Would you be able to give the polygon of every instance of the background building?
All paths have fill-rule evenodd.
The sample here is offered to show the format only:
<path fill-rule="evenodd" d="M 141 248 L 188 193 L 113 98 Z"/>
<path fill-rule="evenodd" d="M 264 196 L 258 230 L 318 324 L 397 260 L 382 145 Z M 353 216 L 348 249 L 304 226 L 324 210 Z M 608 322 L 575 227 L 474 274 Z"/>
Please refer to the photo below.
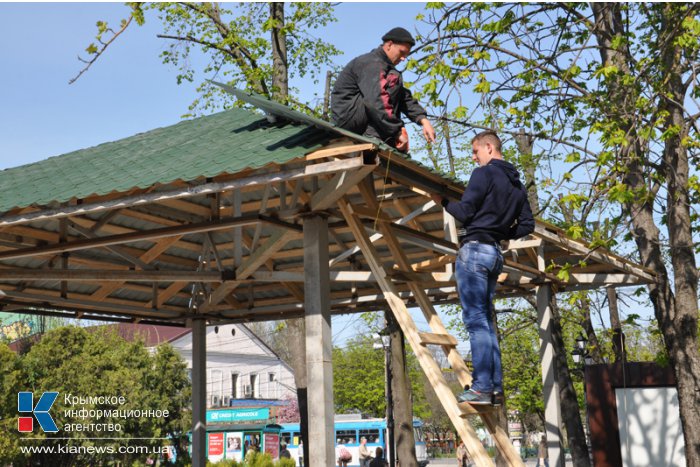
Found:
<path fill-rule="evenodd" d="M 241 323 L 207 327 L 206 341 L 207 393 L 207 407 L 221 407 L 247 405 L 251 402 L 259 406 L 264 400 L 275 401 L 296 396 L 293 370 L 271 349 L 248 328 Z M 192 367 L 192 338 L 190 329 L 178 327 L 121 323 L 112 325 L 123 338 L 130 340 L 137 338 L 143 339 L 147 347 L 153 347 L 165 342 L 169 342 L 182 357 L 190 371 Z"/>

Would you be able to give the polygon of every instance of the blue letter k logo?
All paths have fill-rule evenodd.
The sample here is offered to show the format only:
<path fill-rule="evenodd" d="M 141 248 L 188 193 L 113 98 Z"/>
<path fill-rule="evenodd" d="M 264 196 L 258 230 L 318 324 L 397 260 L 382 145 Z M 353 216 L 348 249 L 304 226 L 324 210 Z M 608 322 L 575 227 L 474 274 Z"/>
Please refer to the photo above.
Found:
<path fill-rule="evenodd" d="M 46 392 L 42 394 L 36 406 L 33 405 L 33 392 L 18 392 L 18 412 L 29 412 L 33 413 L 37 421 L 44 432 L 58 432 L 58 429 L 54 421 L 48 412 L 55 401 L 59 393 L 57 392 Z"/>

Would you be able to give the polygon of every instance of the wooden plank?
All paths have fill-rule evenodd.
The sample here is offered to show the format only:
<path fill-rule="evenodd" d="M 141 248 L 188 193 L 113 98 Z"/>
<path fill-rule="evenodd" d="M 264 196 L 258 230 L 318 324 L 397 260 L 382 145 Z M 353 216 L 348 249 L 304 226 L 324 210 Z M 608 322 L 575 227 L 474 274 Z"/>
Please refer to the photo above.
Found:
<path fill-rule="evenodd" d="M 399 198 L 394 201 L 393 203 L 403 218 L 411 213 L 411 209 L 404 200 Z M 416 219 L 411 219 L 408 224 L 412 228 L 419 231 L 425 231 L 420 224 Z"/>
<path fill-rule="evenodd" d="M 526 239 L 510 240 L 507 245 L 507 248 L 504 249 L 504 253 L 506 251 L 522 249 L 531 248 L 536 248 L 542 244 L 542 238 L 535 238 L 533 239 Z"/>
<path fill-rule="evenodd" d="M 376 164 L 372 165 L 368 165 L 359 169 L 351 171 L 344 171 L 337 174 L 321 188 L 318 192 L 313 195 L 310 204 L 311 211 L 324 210 L 335 204 L 336 201 L 350 189 L 356 186 L 358 182 L 364 178 L 376 168 Z"/>
<path fill-rule="evenodd" d="M 271 235 L 264 243 L 242 262 L 235 272 L 236 279 L 244 279 L 252 274 L 282 247 L 290 241 L 299 238 L 300 234 L 290 234 L 290 232 L 280 229 Z M 200 307 L 200 311 L 205 313 L 213 307 L 217 305 L 234 289 L 241 283 L 237 280 L 223 282 L 210 296 L 206 303 Z"/>
<path fill-rule="evenodd" d="M 436 345 L 453 346 L 455 347 L 459 344 L 455 337 L 449 334 L 440 334 L 419 332 L 420 341 L 422 345 Z"/>
<path fill-rule="evenodd" d="M 183 314 L 178 310 L 165 309 L 155 310 L 142 306 L 136 306 L 125 300 L 109 300 L 95 301 L 82 298 L 76 294 L 71 294 L 71 298 L 64 298 L 60 297 L 60 291 L 42 291 L 42 293 L 24 292 L 5 290 L 4 293 L 6 299 L 16 299 L 33 303 L 48 303 L 54 306 L 58 306 L 78 308 L 82 308 L 100 313 L 104 313 L 117 312 L 140 316 L 167 318 L 179 318 Z"/>
<path fill-rule="evenodd" d="M 592 250 L 585 245 L 577 241 L 567 238 L 563 232 L 552 233 L 538 223 L 533 234 L 534 235 L 540 237 L 549 242 L 561 245 L 567 250 L 585 255 L 601 262 L 609 264 L 626 272 L 636 275 L 642 279 L 651 283 L 656 281 L 655 274 L 651 271 L 636 265 L 608 251 L 602 249 L 598 250 Z"/>
<path fill-rule="evenodd" d="M 424 271 L 431 271 L 453 263 L 455 259 L 449 255 L 443 255 L 438 257 L 426 260 L 411 264 L 412 269 L 419 272 Z M 445 272 L 454 272 L 450 270 Z"/>
<path fill-rule="evenodd" d="M 177 227 L 168 227 L 147 231 L 85 239 L 59 244 L 0 252 L 0 259 L 11 259 L 25 257 L 40 256 L 65 252 L 116 245 L 144 240 L 152 240 L 177 235 L 182 235 L 227 229 L 234 226 L 254 224 L 261 221 L 274 221 L 268 218 L 255 214 L 232 219 L 194 224 Z M 300 230 L 297 226 L 287 225 L 294 230 Z M 280 225 L 286 224 L 279 221 L 273 223 Z"/>
<path fill-rule="evenodd" d="M 175 282 L 169 286 L 163 291 L 160 292 L 157 299 L 157 303 L 152 303 L 152 306 L 159 309 L 171 298 L 177 294 L 187 285 L 179 282 Z"/>
<path fill-rule="evenodd" d="M 139 282 L 189 282 L 193 281 L 200 282 L 219 282 L 223 279 L 221 273 L 217 271 L 179 271 L 151 270 L 147 271 L 137 270 L 102 270 L 80 269 L 30 269 L 12 268 L 10 269 L 0 269 L 0 280 L 19 280 L 26 281 L 45 280 L 91 282 L 115 281 L 117 288 L 126 281 Z M 104 297 L 96 292 L 90 297 L 96 299 Z"/>
<path fill-rule="evenodd" d="M 436 205 L 434 201 L 431 200 L 420 206 L 408 215 L 403 217 L 394 223 L 400 225 L 408 223 L 413 219 L 423 214 Z M 358 246 L 355 246 L 339 254 L 333 259 L 329 263 L 331 267 L 350 256 L 359 252 L 360 250 Z M 370 238 L 373 244 L 383 236 L 378 233 L 372 235 Z"/>
<path fill-rule="evenodd" d="M 365 143 L 363 144 L 342 144 L 335 146 L 327 147 L 308 153 L 304 156 L 307 161 L 336 156 L 349 154 L 367 150 L 376 150 L 376 145 L 371 143 Z"/>

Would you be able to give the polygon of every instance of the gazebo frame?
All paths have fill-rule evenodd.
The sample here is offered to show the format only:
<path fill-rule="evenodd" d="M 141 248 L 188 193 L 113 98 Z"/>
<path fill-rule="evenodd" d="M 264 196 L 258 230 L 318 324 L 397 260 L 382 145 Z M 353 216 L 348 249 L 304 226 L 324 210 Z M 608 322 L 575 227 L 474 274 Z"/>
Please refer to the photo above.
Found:
<path fill-rule="evenodd" d="M 333 412 L 330 315 L 391 309 L 447 412 L 477 465 L 492 465 L 467 418 L 480 415 L 510 465 L 524 465 L 492 411 L 457 403 L 428 347 L 442 347 L 462 386 L 471 383 L 470 373 L 434 307 L 458 302 L 452 266 L 457 250 L 453 219 L 430 199 L 431 192 L 459 199 L 465 185 L 439 174 L 376 141 L 351 134 L 268 101 L 236 93 L 265 111 L 268 117 L 238 108 L 216 115 L 224 120 L 219 150 L 199 149 L 191 158 L 204 168 L 192 178 L 159 178 L 130 186 L 79 186 L 56 198 L 37 196 L 28 185 L 21 204 L 3 205 L 0 217 L 0 306 L 2 311 L 98 320 L 138 322 L 190 326 L 193 330 L 193 465 L 205 465 L 205 328 L 206 324 L 305 318 L 310 426 L 309 452 L 312 467 L 334 465 Z M 551 341 L 549 301 L 554 292 L 653 282 L 655 274 L 610 252 L 567 237 L 562 230 L 538 220 L 534 235 L 504 246 L 505 265 L 497 293 L 501 297 L 537 295 L 547 426 L 552 465 L 560 465 L 559 430 L 561 423 Z M 118 157 L 122 149 L 163 144 L 157 131 L 97 147 L 84 158 L 114 157 L 115 171 L 127 170 Z M 251 140 L 262 153 L 262 162 L 208 174 L 207 163 L 221 157 L 246 158 L 242 143 Z M 188 132 L 205 146 L 210 135 L 196 126 L 212 116 L 172 126 L 173 132 Z M 33 175 L 27 166 L 0 172 L 0 183 Z M 432 332 L 420 332 L 407 310 L 419 306 Z M 63 155 L 34 165 L 61 166 Z M 562 280 L 555 273 L 566 266 L 569 280 Z M 142 169 L 154 171 L 163 158 Z M 80 160 L 81 154 L 72 154 L 67 160 Z"/>

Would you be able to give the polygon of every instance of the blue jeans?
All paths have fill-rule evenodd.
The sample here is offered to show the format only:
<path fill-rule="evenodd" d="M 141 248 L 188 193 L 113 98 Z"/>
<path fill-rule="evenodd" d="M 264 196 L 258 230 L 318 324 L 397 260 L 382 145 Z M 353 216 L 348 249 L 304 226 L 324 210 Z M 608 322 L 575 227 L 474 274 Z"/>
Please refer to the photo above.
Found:
<path fill-rule="evenodd" d="M 498 277 L 503 267 L 503 256 L 496 245 L 467 242 L 460 248 L 456 264 L 456 283 L 462 307 L 462 320 L 469 334 L 473 367 L 471 389 L 481 392 L 503 391 L 502 382 L 501 354 L 493 322 L 493 301 Z"/>

